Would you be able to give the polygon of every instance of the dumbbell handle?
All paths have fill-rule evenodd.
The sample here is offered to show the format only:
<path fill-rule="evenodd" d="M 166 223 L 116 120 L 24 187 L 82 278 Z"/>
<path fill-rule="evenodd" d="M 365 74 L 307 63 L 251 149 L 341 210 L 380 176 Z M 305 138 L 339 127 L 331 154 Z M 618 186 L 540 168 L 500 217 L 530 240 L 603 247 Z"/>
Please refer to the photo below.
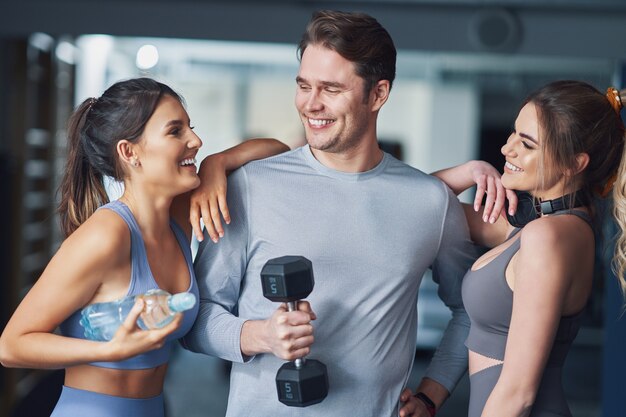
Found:
<path fill-rule="evenodd" d="M 297 310 L 297 306 L 298 300 L 294 301 L 287 302 L 288 311 L 290 312 L 295 311 Z M 301 369 L 304 364 L 305 360 L 304 357 L 302 358 L 296 358 L 294 362 L 296 369 Z"/>

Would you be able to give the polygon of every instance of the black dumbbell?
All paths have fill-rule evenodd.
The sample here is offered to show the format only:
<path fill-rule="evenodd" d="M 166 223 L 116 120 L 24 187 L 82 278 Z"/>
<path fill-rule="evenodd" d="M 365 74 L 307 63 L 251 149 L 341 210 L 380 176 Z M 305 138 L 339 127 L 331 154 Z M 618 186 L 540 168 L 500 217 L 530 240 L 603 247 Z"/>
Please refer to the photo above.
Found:
<path fill-rule="evenodd" d="M 305 298 L 313 291 L 314 281 L 311 261 L 301 256 L 285 256 L 268 260 L 262 269 L 261 274 L 263 293 L 265 297 L 274 302 L 286 302 L 289 311 L 296 311 L 298 301 Z M 328 395 L 328 380 L 326 367 L 322 362 L 311 359 L 298 358 L 293 362 L 286 363 L 277 371 L 276 380 L 279 401 L 289 406 L 306 407 L 320 402 Z"/>

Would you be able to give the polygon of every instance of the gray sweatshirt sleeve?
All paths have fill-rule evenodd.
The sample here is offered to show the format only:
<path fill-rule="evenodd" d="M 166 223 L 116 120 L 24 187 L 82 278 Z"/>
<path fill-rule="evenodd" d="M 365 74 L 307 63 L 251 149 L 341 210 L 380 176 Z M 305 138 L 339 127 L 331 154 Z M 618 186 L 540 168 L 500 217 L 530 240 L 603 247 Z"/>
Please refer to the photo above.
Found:
<path fill-rule="evenodd" d="M 452 312 L 452 317 L 444 333 L 441 341 L 426 372 L 425 376 L 439 382 L 451 393 L 467 369 L 468 363 L 468 356 L 467 349 L 464 344 L 469 331 L 470 322 L 463 305 L 461 291 L 462 279 L 480 253 L 480 248 L 470 240 L 469 229 L 463 210 L 457 198 L 446 186 L 442 184 L 446 189 L 447 195 L 447 204 L 443 220 L 441 240 L 437 257 L 432 267 L 434 280 L 438 285 L 438 295 Z"/>
<path fill-rule="evenodd" d="M 245 320 L 236 316 L 241 283 L 245 273 L 248 236 L 247 207 L 247 184 L 245 170 L 241 168 L 230 175 L 228 179 L 228 205 L 231 216 L 231 223 L 225 226 L 225 236 L 217 243 L 213 243 L 205 232 L 205 240 L 201 242 L 194 263 L 194 267 L 200 295 L 199 313 L 194 325 L 181 342 L 184 348 L 196 352 L 215 356 L 234 362 L 242 362 L 249 358 L 244 359 L 241 352 L 240 343 L 241 329 Z"/>

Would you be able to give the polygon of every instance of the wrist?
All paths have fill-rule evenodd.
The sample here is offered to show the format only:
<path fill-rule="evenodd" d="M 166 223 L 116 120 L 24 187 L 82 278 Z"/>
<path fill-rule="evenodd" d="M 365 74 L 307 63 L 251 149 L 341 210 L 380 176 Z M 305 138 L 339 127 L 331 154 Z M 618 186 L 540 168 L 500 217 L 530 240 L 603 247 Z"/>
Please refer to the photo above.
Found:
<path fill-rule="evenodd" d="M 94 346 L 89 350 L 94 356 L 87 362 L 117 362 L 121 361 L 125 359 L 123 351 L 117 342 L 113 340 L 110 340 L 106 342 L 94 341 L 92 342 Z"/>
<path fill-rule="evenodd" d="M 480 162 L 482 161 L 476 160 L 470 160 L 465 163 L 465 174 L 471 176 L 476 169 L 480 167 Z"/>
<path fill-rule="evenodd" d="M 224 153 L 224 151 L 209 155 L 201 161 L 199 169 L 199 174 L 207 170 L 213 170 L 218 166 L 220 170 L 224 171 L 229 168 L 226 166 L 228 162 L 228 157 Z"/>
<path fill-rule="evenodd" d="M 431 417 L 435 417 L 436 413 L 436 408 L 435 404 L 425 393 L 421 392 L 418 392 L 413 396 L 423 403 L 427 410 L 430 416 Z"/>
<path fill-rule="evenodd" d="M 266 320 L 248 320 L 244 322 L 241 330 L 240 347 L 242 354 L 246 356 L 254 356 L 261 353 L 266 353 L 271 351 L 268 347 L 264 337 L 267 333 L 265 329 L 266 325 Z"/>
<path fill-rule="evenodd" d="M 464 175 L 468 182 L 468 188 L 473 187 L 476 183 L 477 177 L 481 175 L 485 174 L 485 169 L 484 162 L 480 160 L 471 160 L 466 163 L 466 169 Z"/>

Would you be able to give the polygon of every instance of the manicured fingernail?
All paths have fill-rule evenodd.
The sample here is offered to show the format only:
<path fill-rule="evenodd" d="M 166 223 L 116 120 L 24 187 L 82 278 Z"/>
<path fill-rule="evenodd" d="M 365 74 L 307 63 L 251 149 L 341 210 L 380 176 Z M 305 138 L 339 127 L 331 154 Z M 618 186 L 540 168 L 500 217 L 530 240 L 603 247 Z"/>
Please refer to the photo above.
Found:
<path fill-rule="evenodd" d="M 489 223 L 494 223 L 496 219 L 494 218 L 496 217 L 491 217 L 489 221 L 491 222 Z"/>
<path fill-rule="evenodd" d="M 219 235 L 220 238 L 224 237 L 224 233 L 222 232 L 220 232 Z"/>
<path fill-rule="evenodd" d="M 514 213 L 513 209 L 509 209 L 509 214 L 511 215 L 515 214 Z"/>
<path fill-rule="evenodd" d="M 488 217 L 487 216 L 483 216 L 483 221 L 486 222 L 488 221 Z"/>
<path fill-rule="evenodd" d="M 216 238 L 211 238 L 211 240 L 215 243 L 219 242 L 218 241 L 218 239 Z"/>

